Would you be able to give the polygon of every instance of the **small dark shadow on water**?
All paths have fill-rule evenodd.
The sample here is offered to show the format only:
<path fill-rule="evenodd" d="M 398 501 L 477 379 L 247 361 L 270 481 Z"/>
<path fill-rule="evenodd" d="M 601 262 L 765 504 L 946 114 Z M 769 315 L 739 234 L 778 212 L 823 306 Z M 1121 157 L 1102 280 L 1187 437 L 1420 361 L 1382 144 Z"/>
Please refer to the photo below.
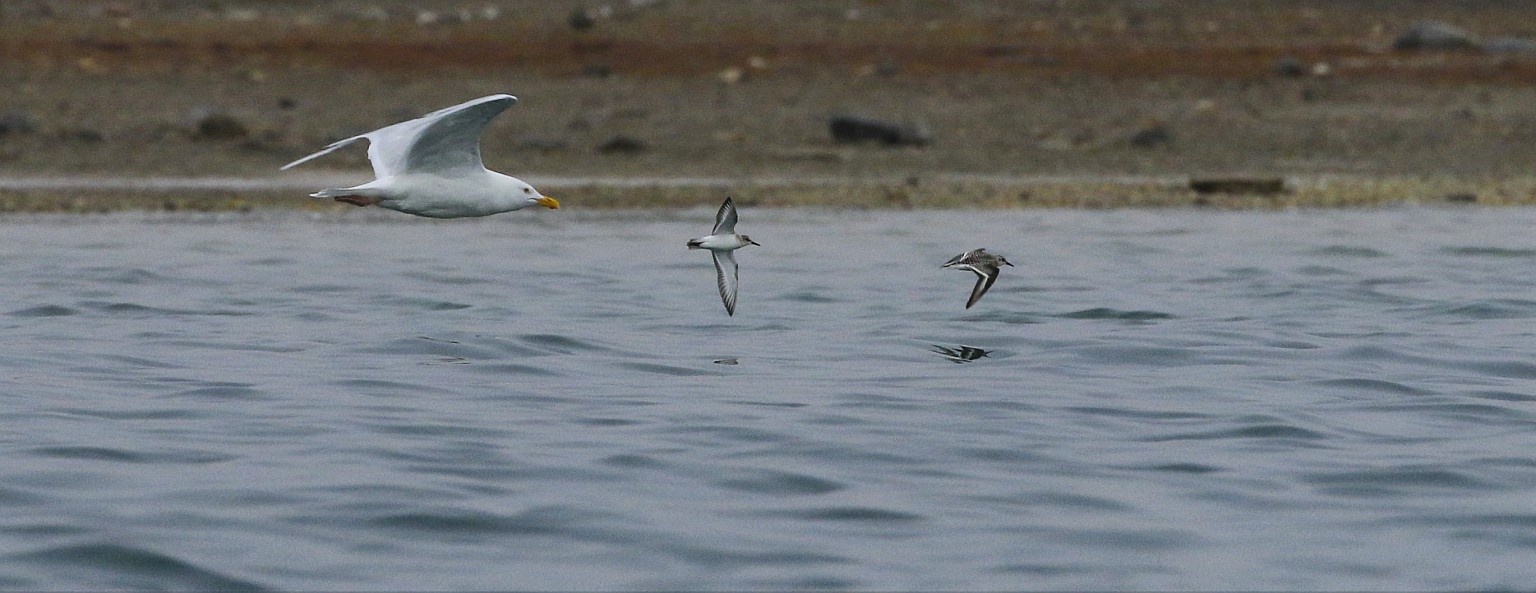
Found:
<path fill-rule="evenodd" d="M 66 316 L 78 314 L 81 311 L 67 307 L 56 305 L 42 305 L 9 312 L 7 315 L 17 317 L 49 317 Z"/>
<path fill-rule="evenodd" d="M 166 396 L 175 398 L 214 399 L 249 400 L 260 400 L 273 399 L 271 395 L 251 385 L 234 383 L 220 383 L 202 387 L 180 391 Z"/>
<path fill-rule="evenodd" d="M 510 363 L 498 363 L 496 364 L 476 364 L 471 367 L 475 372 L 493 375 L 514 375 L 555 377 L 562 373 L 547 369 L 529 365 Z M 462 364 L 470 364 L 466 362 Z"/>
<path fill-rule="evenodd" d="M 1438 316 L 1445 316 L 1458 317 L 1478 320 L 1521 319 L 1536 316 L 1536 301 L 1521 299 L 1493 299 L 1488 301 L 1435 309 L 1432 314 Z"/>
<path fill-rule="evenodd" d="M 1536 401 L 1536 394 L 1523 393 L 1511 391 L 1487 390 L 1469 392 L 1469 396 L 1500 401 L 1527 402 Z"/>
<path fill-rule="evenodd" d="M 673 376 L 703 376 L 714 375 L 715 373 L 684 367 L 651 363 L 622 362 L 615 365 L 617 366 L 643 372 L 657 374 Z"/>
<path fill-rule="evenodd" d="M 121 302 L 84 301 L 79 304 L 84 307 L 108 314 L 134 316 L 178 316 L 185 315 L 208 316 L 247 316 L 255 314 L 250 312 L 220 309 L 202 310 L 176 309 L 148 306 L 135 303 Z"/>
<path fill-rule="evenodd" d="M 782 295 L 787 300 L 805 303 L 831 303 L 838 302 L 842 300 L 824 293 L 831 292 L 835 294 L 835 290 L 828 288 L 824 289 L 808 288 Z"/>
<path fill-rule="evenodd" d="M 1256 267 L 1238 267 L 1219 270 L 1217 275 L 1201 277 L 1190 280 L 1191 284 L 1208 284 L 1245 281 L 1266 276 L 1270 274 L 1268 270 Z"/>
<path fill-rule="evenodd" d="M 935 344 L 932 351 L 940 355 L 946 359 L 958 364 L 963 364 L 973 362 L 989 355 L 989 351 L 981 348 L 963 345 L 958 345 L 953 348 Z"/>
<path fill-rule="evenodd" d="M 969 459 L 980 461 L 1010 464 L 1020 464 L 1049 462 L 1053 460 L 1043 455 L 1026 450 L 1001 447 L 964 447 L 956 450 L 959 456 Z"/>
<path fill-rule="evenodd" d="M 749 493 L 780 496 L 799 495 L 815 495 L 829 493 L 844 489 L 845 484 L 809 475 L 774 471 L 763 471 L 759 474 L 744 477 L 720 480 L 716 485 L 733 490 Z"/>
<path fill-rule="evenodd" d="M 398 306 L 404 308 L 431 311 L 450 311 L 466 309 L 475 306 L 470 304 L 432 299 L 391 296 L 382 296 L 373 298 L 373 303 L 389 306 Z"/>
<path fill-rule="evenodd" d="M 812 575 L 783 579 L 762 579 L 748 582 L 752 588 L 760 588 L 766 590 L 810 591 L 817 590 L 852 590 L 861 588 L 861 582 L 857 580 L 831 576 L 816 576 Z M 850 560 L 835 556 L 797 553 L 783 555 L 782 564 L 832 563 L 850 563 Z"/>
<path fill-rule="evenodd" d="M 1315 265 L 1305 265 L 1296 269 L 1296 273 L 1303 276 L 1320 277 L 1347 276 L 1351 274 L 1351 272 L 1333 266 Z"/>
<path fill-rule="evenodd" d="M 987 321 L 999 322 L 1013 324 L 1034 324 L 1041 323 L 1032 316 L 1024 313 L 1012 311 L 1001 311 L 995 310 L 973 315 L 967 314 L 955 320 L 964 322 Z"/>
<path fill-rule="evenodd" d="M 794 408 L 807 407 L 809 404 L 797 402 L 777 402 L 755 401 L 731 401 L 730 404 L 750 406 L 777 407 Z"/>
<path fill-rule="evenodd" d="M 161 343 L 170 346 L 184 347 L 190 349 L 201 349 L 245 351 L 276 353 L 286 353 L 301 352 L 305 348 L 294 346 L 272 346 L 239 341 L 229 342 L 216 342 L 200 340 L 170 340 Z"/>
<path fill-rule="evenodd" d="M 552 515 L 546 516 L 534 511 L 514 516 L 507 516 L 470 510 L 442 509 L 394 514 L 377 517 L 368 521 L 372 526 L 415 534 L 430 534 L 441 537 L 468 536 L 487 534 L 522 535 L 546 535 L 563 533 L 567 527 L 568 518 Z"/>
<path fill-rule="evenodd" d="M 1224 471 L 1219 467 L 1204 464 L 1184 462 L 1186 463 L 1173 463 L 1156 465 L 1144 468 L 1153 471 L 1174 473 L 1201 474 L 1214 473 Z"/>
<path fill-rule="evenodd" d="M 1101 307 L 1088 309 L 1056 315 L 1058 317 L 1070 319 L 1101 319 L 1131 321 L 1139 322 L 1175 319 L 1175 315 L 1155 311 L 1135 310 L 1127 311 Z"/>
<path fill-rule="evenodd" d="M 1390 254 L 1373 248 L 1365 247 L 1342 245 L 1333 245 L 1316 248 L 1308 251 L 1309 254 L 1319 256 L 1351 257 L 1360 258 L 1375 258 L 1388 257 Z"/>
<path fill-rule="evenodd" d="M 657 458 L 645 455 L 635 454 L 616 454 L 600 460 L 601 464 L 614 467 L 624 468 L 647 469 L 656 469 L 666 467 L 666 463 Z"/>
<path fill-rule="evenodd" d="M 29 453 L 40 456 L 64 459 L 131 463 L 184 464 L 195 464 L 214 463 L 232 460 L 237 457 L 210 453 L 189 451 L 173 452 L 142 452 L 113 448 L 85 446 L 34 447 Z"/>
<path fill-rule="evenodd" d="M 393 397 L 414 396 L 419 396 L 430 393 L 453 393 L 452 391 L 444 388 L 423 384 L 384 380 L 362 379 L 348 379 L 328 382 L 332 385 L 342 387 L 352 390 L 359 394 L 369 396 L 389 396 Z"/>
<path fill-rule="evenodd" d="M 88 417 L 118 420 L 157 420 L 198 418 L 203 414 L 185 409 L 147 409 L 125 410 L 102 410 L 82 408 L 60 408 L 58 412 L 64 414 Z"/>
<path fill-rule="evenodd" d="M 450 285 L 466 285 L 489 284 L 494 282 L 492 279 L 479 277 L 427 272 L 413 271 L 404 273 L 401 275 L 431 283 Z"/>
<path fill-rule="evenodd" d="M 1091 574 L 1102 570 L 1097 568 L 1088 566 L 1076 566 L 1053 564 L 1024 563 L 1026 564 L 1009 564 L 996 567 L 991 571 L 1006 574 L 1019 574 L 1045 577 L 1078 574 Z"/>
<path fill-rule="evenodd" d="M 571 423 L 581 425 L 601 428 L 606 427 L 620 427 L 641 424 L 641 422 L 633 420 L 621 418 L 598 417 L 594 418 L 579 418 L 570 420 Z"/>
<path fill-rule="evenodd" d="M 1314 381 L 1310 383 L 1318 386 L 1384 393 L 1385 394 L 1411 396 L 1432 394 L 1432 392 L 1396 382 L 1370 378 L 1343 378 Z"/>
<path fill-rule="evenodd" d="M 872 507 L 856 506 L 840 506 L 786 511 L 775 511 L 767 514 L 805 520 L 843 522 L 847 521 L 858 522 L 913 522 L 925 520 L 922 515 Z"/>
<path fill-rule="evenodd" d="M 1123 408 L 1088 406 L 1067 407 L 1068 411 L 1108 416 L 1154 420 L 1200 420 L 1212 417 L 1207 414 L 1180 411 L 1160 410 L 1139 410 Z"/>
<path fill-rule="evenodd" d="M 1328 473 L 1315 473 L 1301 477 L 1302 481 L 1311 484 L 1320 492 L 1334 496 L 1351 497 L 1413 496 L 1424 494 L 1426 489 L 1443 490 L 1458 490 L 1472 492 L 1485 492 L 1499 489 L 1496 485 L 1483 481 L 1466 473 L 1432 466 L 1404 466 L 1399 467 Z"/>
<path fill-rule="evenodd" d="M 556 334 L 524 334 L 517 337 L 524 342 L 546 352 L 552 352 L 562 354 L 570 354 L 580 351 L 611 351 L 612 349 L 596 343 Z"/>
<path fill-rule="evenodd" d="M 1536 257 L 1536 249 L 1517 249 L 1475 246 L 1448 246 L 1442 248 L 1442 252 L 1454 256 L 1477 257 L 1523 258 Z"/>
<path fill-rule="evenodd" d="M 1148 442 L 1163 442 L 1187 440 L 1255 439 L 1281 439 L 1295 441 L 1317 441 L 1327 438 L 1323 434 L 1290 425 L 1269 423 L 1231 429 L 1194 433 L 1180 433 L 1152 437 L 1141 439 Z"/>

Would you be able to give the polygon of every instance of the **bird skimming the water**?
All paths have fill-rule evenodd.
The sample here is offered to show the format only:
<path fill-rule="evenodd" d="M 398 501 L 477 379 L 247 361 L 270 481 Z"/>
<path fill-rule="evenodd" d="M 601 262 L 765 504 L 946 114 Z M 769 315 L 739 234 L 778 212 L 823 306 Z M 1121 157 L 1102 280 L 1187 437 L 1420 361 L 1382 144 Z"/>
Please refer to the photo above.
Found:
<path fill-rule="evenodd" d="M 978 276 L 977 282 L 966 305 L 967 309 L 971 308 L 990 288 L 999 275 L 999 265 L 1006 265 L 1013 267 L 1003 256 L 988 254 L 984 248 L 979 248 L 954 257 L 941 267 L 947 268 L 952 267 L 969 270 Z"/>
<path fill-rule="evenodd" d="M 706 249 L 711 251 L 717 275 L 717 283 L 722 300 L 729 315 L 733 316 L 737 298 L 738 278 L 738 267 L 732 252 L 747 245 L 760 245 L 745 235 L 736 234 L 735 229 L 738 218 L 737 212 L 731 198 L 727 197 L 717 213 L 715 225 L 710 235 L 687 241 L 688 249 Z"/>
<path fill-rule="evenodd" d="M 560 207 L 558 201 L 543 195 L 522 180 L 485 169 L 480 152 L 480 137 L 490 121 L 518 100 L 512 96 L 499 93 L 433 112 L 424 116 L 338 141 L 313 154 L 283 166 L 285 170 L 361 140 L 369 141 L 368 155 L 376 176 L 374 181 L 353 187 L 326 189 L 313 193 L 311 197 L 326 198 L 359 206 L 373 205 L 414 215 L 436 218 L 479 217 L 538 205 L 553 209 Z"/>

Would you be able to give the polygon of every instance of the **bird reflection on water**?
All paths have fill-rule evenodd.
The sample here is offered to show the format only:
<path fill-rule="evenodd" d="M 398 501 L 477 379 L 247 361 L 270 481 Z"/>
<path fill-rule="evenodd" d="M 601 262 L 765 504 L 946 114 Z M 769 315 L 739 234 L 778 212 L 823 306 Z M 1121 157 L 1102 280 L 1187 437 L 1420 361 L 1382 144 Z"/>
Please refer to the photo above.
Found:
<path fill-rule="evenodd" d="M 962 364 L 972 362 L 984 357 L 988 357 L 989 351 L 979 348 L 962 345 L 952 348 L 939 345 L 934 345 L 934 351 L 949 360 L 956 363 Z"/>

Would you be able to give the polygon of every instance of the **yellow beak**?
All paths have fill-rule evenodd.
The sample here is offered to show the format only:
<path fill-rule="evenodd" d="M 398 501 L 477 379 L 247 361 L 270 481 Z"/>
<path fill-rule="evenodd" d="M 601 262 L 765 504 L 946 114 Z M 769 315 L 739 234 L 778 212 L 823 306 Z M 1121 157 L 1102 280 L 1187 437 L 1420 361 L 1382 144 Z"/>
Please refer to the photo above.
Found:
<path fill-rule="evenodd" d="M 558 200 L 547 196 L 541 196 L 535 200 L 538 204 L 551 209 L 558 209 L 560 206 Z"/>

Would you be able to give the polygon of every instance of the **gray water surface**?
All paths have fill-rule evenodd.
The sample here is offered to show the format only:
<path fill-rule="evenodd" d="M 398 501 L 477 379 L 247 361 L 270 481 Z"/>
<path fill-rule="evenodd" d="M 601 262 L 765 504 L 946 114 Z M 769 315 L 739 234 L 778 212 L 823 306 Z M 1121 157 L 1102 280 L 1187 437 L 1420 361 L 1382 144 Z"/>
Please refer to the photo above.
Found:
<path fill-rule="evenodd" d="M 0 218 L 0 403 L 0 589 L 47 589 L 1371 589 L 1530 588 L 1536 571 L 1536 209 L 1410 209 L 1284 213 L 1143 212 L 868 212 L 744 209 L 740 229 L 764 245 L 740 250 L 741 293 L 736 317 L 724 315 L 707 253 L 685 251 L 684 240 L 707 233 L 713 211 L 521 212 L 481 220 L 429 221 L 377 210 L 327 214 L 36 216 Z M 1015 262 L 973 310 L 962 308 L 975 277 L 938 264 L 980 246 Z"/>

